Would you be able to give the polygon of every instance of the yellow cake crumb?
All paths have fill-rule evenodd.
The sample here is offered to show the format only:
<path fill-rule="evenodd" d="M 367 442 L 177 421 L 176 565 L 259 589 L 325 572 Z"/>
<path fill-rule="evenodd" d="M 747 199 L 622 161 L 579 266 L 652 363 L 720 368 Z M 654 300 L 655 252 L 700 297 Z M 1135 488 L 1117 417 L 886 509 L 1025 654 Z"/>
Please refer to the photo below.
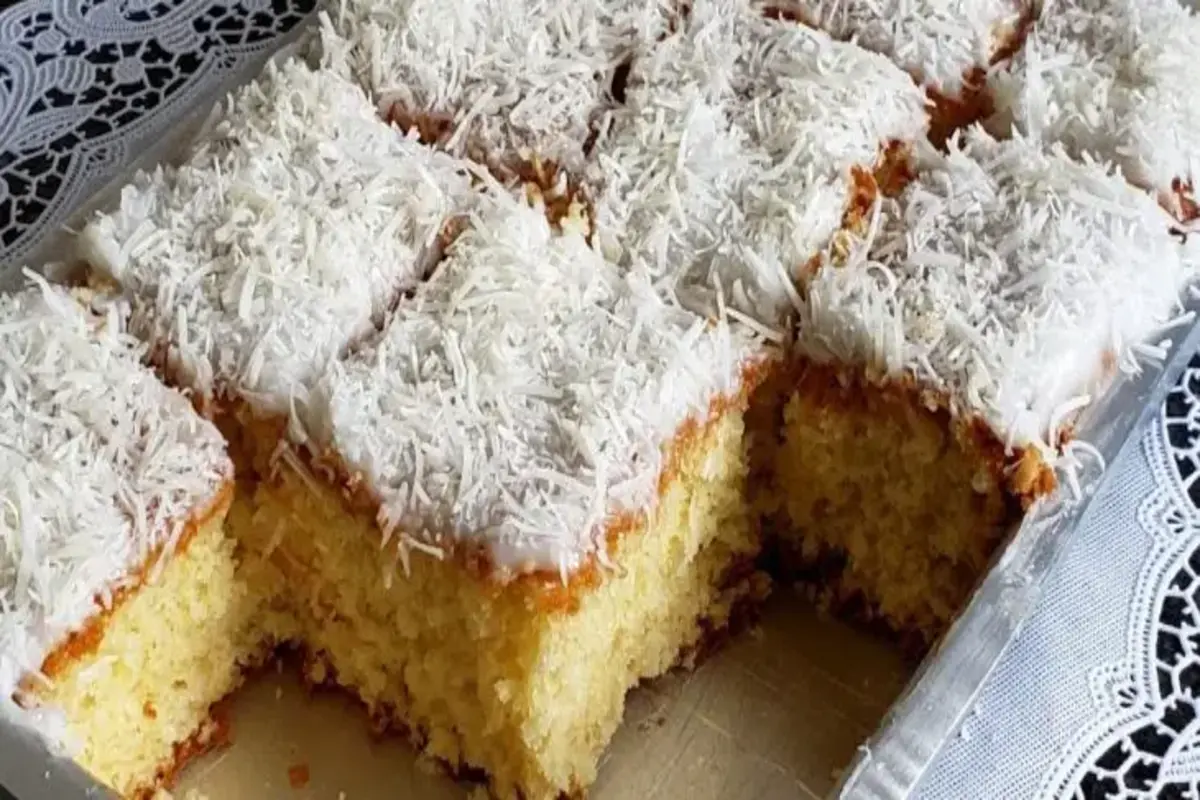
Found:
<path fill-rule="evenodd" d="M 410 730 L 428 753 L 455 768 L 483 767 L 497 797 L 555 798 L 591 784 L 599 755 L 620 722 L 627 689 L 668 669 L 709 630 L 724 626 L 736 601 L 760 585 L 733 570 L 757 552 L 756 532 L 744 500 L 746 470 L 742 414 L 731 410 L 687 447 L 650 523 L 620 535 L 613 554 L 614 570 L 604 573 L 596 586 L 579 592 L 576 605 L 543 607 L 538 592 L 519 581 L 504 588 L 475 576 L 455 563 L 413 554 L 408 576 L 385 582 L 374 515 L 347 513 L 342 495 L 288 470 L 259 485 L 251 507 L 238 506 L 231 516 L 231 526 L 247 553 L 267 556 L 249 565 L 259 586 L 275 585 L 280 593 L 267 604 L 293 611 L 276 617 L 285 627 L 271 632 L 278 641 L 296 636 L 311 653 L 307 677 L 315 682 L 333 680 L 357 693 L 373 715 Z"/>
<path fill-rule="evenodd" d="M 254 625 L 256 598 L 238 575 L 234 555 L 235 543 L 223 532 L 223 512 L 213 516 L 194 534 L 184 551 L 169 559 L 161 573 L 134 592 L 107 621 L 96 650 L 73 659 L 36 698 L 65 712 L 72 739 L 78 743 L 77 760 L 94 775 L 124 795 L 150 794 L 172 776 L 181 760 L 216 743 L 211 737 L 217 730 L 207 725 L 211 707 L 242 683 L 242 667 L 257 657 L 262 637 Z"/>

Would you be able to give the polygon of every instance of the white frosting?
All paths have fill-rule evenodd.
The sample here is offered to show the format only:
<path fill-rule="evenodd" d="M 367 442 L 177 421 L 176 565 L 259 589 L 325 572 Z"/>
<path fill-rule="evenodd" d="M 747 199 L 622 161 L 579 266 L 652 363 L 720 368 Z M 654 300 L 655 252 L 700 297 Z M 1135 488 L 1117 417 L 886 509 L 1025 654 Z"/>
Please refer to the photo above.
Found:
<path fill-rule="evenodd" d="M 883 203 L 874 237 L 843 266 L 823 269 L 809 286 L 799 334 L 800 346 L 820 359 L 865 366 L 876 378 L 911 376 L 923 387 L 943 394 L 954 413 L 982 419 L 1010 444 L 1040 446 L 1052 453 L 1058 430 L 1104 381 L 1106 361 L 1134 371 L 1140 344 L 1178 312 L 1178 291 L 1195 273 L 1196 255 L 1168 232 L 1173 219 L 1150 197 L 1099 166 L 1083 164 L 1022 139 L 997 142 L 976 129 L 946 155 L 927 149 L 922 159 L 920 176 L 897 201 Z"/>
<path fill-rule="evenodd" d="M 266 412 L 281 413 L 303 402 L 312 380 L 352 341 L 370 331 L 403 289 L 411 288 L 426 270 L 445 222 L 468 202 L 472 189 L 462 163 L 407 138 L 378 119 L 374 107 L 354 84 L 328 71 L 312 71 L 296 60 L 269 71 L 231 97 L 222 120 L 184 165 L 140 175 L 122 192 L 119 210 L 98 216 L 80 235 L 84 258 L 132 292 L 136 299 L 133 327 L 159 346 L 169 345 L 169 359 L 182 382 L 205 396 L 229 390 Z"/>
<path fill-rule="evenodd" d="M 405 111 L 449 117 L 456 123 L 447 143 L 456 152 L 463 146 L 485 161 L 511 159 L 526 152 L 573 167 L 581 163 L 591 120 L 603 105 L 613 73 L 625 58 L 662 34 L 669 22 L 668 3 L 642 0 L 410 0 L 340 0 L 330 14 L 333 32 L 327 31 L 323 41 L 385 107 L 398 103 Z"/>
<path fill-rule="evenodd" d="M 1045 5 L 1025 46 L 1013 61 L 1011 70 L 998 72 L 991 78 L 999 112 L 992 126 L 1003 131 L 1010 125 L 1029 136 L 1049 143 L 1060 142 L 1076 157 L 1085 155 L 1118 165 L 1132 183 L 1167 194 L 1176 178 L 1189 182 L 1200 177 L 1200 90 L 1192 76 L 1200 46 L 1200 18 L 1171 0 L 1059 0 Z"/>
<path fill-rule="evenodd" d="M 991 65 L 998 51 L 1009 43 L 1024 10 L 1031 4 L 1025 0 L 755 0 L 759 6 L 795 10 L 807 21 L 830 32 L 835 38 L 854 40 L 863 47 L 889 57 L 924 84 L 952 97 L 960 93 L 965 74 L 974 69 Z"/>
<path fill-rule="evenodd" d="M 0 503 L 0 716 L 16 715 L 24 723 L 50 722 L 17 708 L 11 699 L 23 677 L 37 673 L 45 657 L 69 635 L 102 609 L 98 598 L 112 596 L 161 544 L 169 551 L 192 514 L 208 508 L 232 473 L 219 432 L 195 413 L 185 398 L 164 386 L 139 362 L 144 348 L 123 330 L 117 304 L 86 310 L 62 290 L 44 284 L 0 297 Z"/>
<path fill-rule="evenodd" d="M 326 436 L 352 471 L 360 471 L 382 499 L 380 518 L 387 539 L 395 533 L 399 559 L 415 547 L 438 554 L 462 542 L 484 545 L 502 572 L 535 568 L 559 570 L 564 577 L 598 547 L 608 515 L 626 509 L 639 512 L 653 503 L 665 445 L 688 416 L 705 420 L 712 399 L 739 391 L 741 372 L 759 350 L 720 318 L 707 320 L 664 301 L 641 270 L 623 270 L 603 260 L 578 233 L 556 234 L 539 210 L 498 191 L 488 198 L 431 279 L 400 305 L 378 343 L 337 365 L 325 385 L 329 400 Z"/>
<path fill-rule="evenodd" d="M 88 257 L 133 292 L 138 333 L 164 345 L 183 380 L 205 394 L 227 389 L 274 413 L 303 407 L 308 432 L 361 473 L 382 500 L 381 523 L 403 559 L 413 547 L 439 554 L 462 544 L 483 546 L 505 572 L 548 567 L 568 573 L 594 552 L 608 515 L 652 503 L 664 449 L 684 418 L 704 414 L 714 397 L 737 390 L 742 367 L 765 352 L 755 333 L 774 337 L 788 312 L 799 315 L 799 347 L 814 358 L 866 368 L 876 379 L 907 377 L 945 398 L 954 414 L 981 418 L 1010 443 L 1054 448 L 1057 428 L 1087 401 L 1110 358 L 1133 370 L 1139 343 L 1174 313 L 1176 291 L 1193 270 L 1160 207 L 1120 179 L 1021 138 L 1001 145 L 976 132 L 944 156 L 921 144 L 922 176 L 898 201 L 880 200 L 866 238 L 845 263 L 826 254 L 846 210 L 853 168 L 872 168 L 887 142 L 922 142 L 926 121 L 924 93 L 902 69 L 878 55 L 802 25 L 765 19 L 748 0 L 696 0 L 670 34 L 653 4 L 639 17 L 632 2 L 444 4 L 346 0 L 325 29 L 324 71 L 291 62 L 235 96 L 216 132 L 185 166 L 140 177 L 116 213 L 99 217 L 82 235 Z M 606 113 L 586 176 L 595 212 L 596 250 L 578 232 L 555 233 L 542 214 L 494 186 L 473 191 L 467 173 L 483 171 L 405 138 L 381 122 L 353 77 L 386 102 L 397 97 L 410 109 L 455 115 L 457 142 L 482 141 L 490 156 L 528 147 L 549 158 L 579 159 L 608 73 L 632 51 L 635 55 L 625 104 Z M 894 39 L 954 41 L 938 57 L 971 40 L 963 5 L 893 7 Z M 420 281 L 445 222 L 465 210 L 473 222 L 429 280 Z M 403 288 L 413 290 L 366 349 L 346 358 L 347 346 L 372 332 Z M 999 6 L 971 5 L 994 30 Z M 804 268 L 815 255 L 826 259 L 812 278 Z"/>
<path fill-rule="evenodd" d="M 702 0 L 694 3 L 686 25 L 634 64 L 626 106 L 614 114 L 598 144 L 590 181 L 600 187 L 595 205 L 599 241 L 610 256 L 623 262 L 644 261 L 654 275 L 688 295 L 719 283 L 734 306 L 771 325 L 795 301 L 791 285 L 805 263 L 822 249 L 841 225 L 851 191 L 851 167 L 873 168 L 887 142 L 921 139 L 926 125 L 923 94 L 905 73 L 881 57 L 797 23 L 766 20 L 739 0 Z"/>

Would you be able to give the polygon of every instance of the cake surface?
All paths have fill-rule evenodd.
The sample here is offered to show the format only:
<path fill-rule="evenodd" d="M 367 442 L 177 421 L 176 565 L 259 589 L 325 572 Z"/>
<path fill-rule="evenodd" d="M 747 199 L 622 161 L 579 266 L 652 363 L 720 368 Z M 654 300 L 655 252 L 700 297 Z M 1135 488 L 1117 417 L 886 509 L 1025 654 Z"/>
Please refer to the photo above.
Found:
<path fill-rule="evenodd" d="M 304 402 L 314 378 L 356 339 L 369 333 L 402 291 L 413 288 L 436 258 L 444 229 L 470 200 L 470 180 L 463 163 L 432 151 L 379 119 L 371 102 L 355 85 L 331 72 L 312 70 L 299 61 L 289 61 L 233 95 L 216 127 L 182 166 L 140 175 L 122 193 L 119 209 L 90 223 L 79 243 L 86 260 L 136 296 L 131 326 L 156 344 L 157 359 L 179 374 L 180 381 L 209 401 L 234 384 L 239 398 L 261 412 L 286 415 Z"/>
<path fill-rule="evenodd" d="M 923 137 L 927 122 L 922 93 L 902 71 L 882 58 L 793 22 L 767 19 L 740 0 L 707 0 L 693 4 L 685 23 L 632 68 L 625 106 L 613 114 L 597 145 L 591 180 L 596 187 L 595 214 L 598 240 L 615 261 L 643 264 L 685 301 L 707 313 L 718 306 L 712 295 L 719 289 L 725 302 L 764 326 L 776 327 L 797 301 L 792 286 L 854 213 L 863 176 L 869 193 L 877 191 L 871 174 L 891 143 L 906 144 Z"/>
<path fill-rule="evenodd" d="M 1179 287 L 1195 273 L 1194 251 L 1172 233 L 1172 219 L 1147 196 L 1104 167 L 1072 161 L 1062 150 L 1047 151 L 1022 138 L 999 142 L 976 128 L 951 144 L 947 155 L 928 148 L 917 162 L 917 177 L 896 200 L 885 200 L 868 236 L 843 268 L 820 270 L 809 286 L 798 341 L 809 356 L 821 362 L 864 366 L 869 375 L 884 379 L 916 381 L 956 415 L 985 422 L 1007 447 L 1033 447 L 1052 454 L 1093 392 L 1104 387 L 1117 367 L 1132 372 L 1143 340 L 1175 316 Z"/>
<path fill-rule="evenodd" d="M 973 73 L 991 66 L 1017 38 L 1028 4 L 1019 0 L 923 0 L 919 2 L 862 0 L 778 0 L 758 3 L 764 8 L 795 17 L 829 32 L 835 38 L 853 40 L 866 49 L 885 55 L 923 84 L 946 96 L 960 96 Z"/>
<path fill-rule="evenodd" d="M 326 36 L 326 50 L 341 50 L 350 70 L 381 105 L 398 119 L 422 129 L 424 137 L 455 152 L 468 152 L 483 163 L 513 162 L 534 157 L 574 167 L 581 166 L 593 118 L 606 104 L 614 75 L 624 61 L 660 36 L 670 23 L 669 3 L 662 0 L 600 0 L 596 2 L 570 2 L 566 0 L 463 0 L 450 4 L 429 0 L 396 4 L 381 0 L 343 0 L 331 14 L 333 36 Z"/>
<path fill-rule="evenodd" d="M 378 343 L 336 366 L 327 385 L 330 442 L 351 473 L 359 473 L 381 501 L 385 532 L 397 528 L 426 547 L 453 548 L 457 536 L 485 547 L 485 555 L 506 571 L 549 570 L 566 578 L 594 553 L 603 555 L 606 522 L 623 511 L 637 511 L 653 500 L 666 444 L 686 419 L 706 416 L 711 402 L 739 393 L 742 374 L 753 364 L 754 345 L 721 319 L 710 321 L 667 303 L 655 293 L 647 272 L 620 270 L 605 261 L 578 232 L 555 233 L 542 210 L 498 190 L 478 199 L 481 207 L 432 277 L 396 309 Z"/>
<path fill-rule="evenodd" d="M 1049 145 L 1060 144 L 1075 158 L 1085 157 L 1117 165 L 1129 182 L 1158 193 L 1166 206 L 1182 221 L 1197 216 L 1195 154 L 1200 147 L 1200 107 L 1194 86 L 1184 78 L 1200 45 L 1200 18 L 1173 0 L 1073 0 L 1046 5 L 1036 19 L 1030 39 L 1008 68 L 992 76 L 997 105 L 993 127 L 1001 131 L 1014 130 Z"/>

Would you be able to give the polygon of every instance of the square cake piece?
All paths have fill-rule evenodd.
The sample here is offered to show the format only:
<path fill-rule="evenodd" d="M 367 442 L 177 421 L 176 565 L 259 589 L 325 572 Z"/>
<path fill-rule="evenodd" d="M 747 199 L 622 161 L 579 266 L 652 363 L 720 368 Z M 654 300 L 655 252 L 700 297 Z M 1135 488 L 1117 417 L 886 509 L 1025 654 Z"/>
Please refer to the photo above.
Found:
<path fill-rule="evenodd" d="M 119 209 L 96 217 L 79 237 L 83 258 L 134 297 L 132 329 L 155 345 L 154 360 L 205 404 L 229 404 L 265 417 L 286 417 L 303 407 L 314 379 L 355 340 L 373 331 L 402 292 L 414 287 L 436 259 L 455 218 L 470 203 L 472 179 L 465 164 L 426 147 L 378 118 L 374 104 L 349 80 L 294 60 L 270 67 L 261 78 L 232 95 L 216 127 L 184 164 L 140 175 L 122 191 Z"/>
<path fill-rule="evenodd" d="M 954 129 L 981 119 L 991 106 L 986 81 L 989 70 L 1010 57 L 1021 45 L 1035 6 L 1028 0 L 813 0 L 760 0 L 757 4 L 768 14 L 805 21 L 830 33 L 836 39 L 851 40 L 892 60 L 926 88 L 934 105 L 931 134 L 936 141 L 943 141 Z"/>
<path fill-rule="evenodd" d="M 1197 154 L 1200 150 L 1200 92 L 1188 77 L 1200 48 L 1200 18 L 1173 0 L 1074 0 L 1046 5 L 1037 18 L 1029 39 L 1009 68 L 991 76 L 997 108 L 989 127 L 1003 134 L 1013 130 L 1051 145 L 1060 143 L 1073 156 L 1117 164 L 1128 181 L 1158 194 L 1164 205 L 1182 222 L 1200 217 L 1195 190 Z"/>
<path fill-rule="evenodd" d="M 406 727 L 424 750 L 458 769 L 482 769 L 495 795 L 543 800 L 581 793 L 594 779 L 598 759 L 621 718 L 626 692 L 641 680 L 660 674 L 727 624 L 740 601 L 759 598 L 766 584 L 752 569 L 759 538 L 745 496 L 744 414 L 766 355 L 721 318 L 705 319 L 662 300 L 644 270 L 625 271 L 605 261 L 570 224 L 560 233 L 540 209 L 497 189 L 486 197 L 433 276 L 400 305 L 378 340 L 337 365 L 322 386 L 327 425 L 272 478 L 259 483 L 249 519 L 235 518 L 235 528 L 252 549 L 269 553 L 295 600 L 300 637 L 315 657 L 309 675 L 351 687 L 381 720 Z"/>
<path fill-rule="evenodd" d="M 435 142 L 503 172 L 541 161 L 573 170 L 581 166 L 595 116 L 605 107 L 624 63 L 664 34 L 672 20 L 674 0 L 597 0 L 588 3 L 569 0 L 411 0 L 400 4 L 388 0 L 341 0 L 333 10 L 323 40 L 326 56 L 346 66 L 387 112 L 405 128 L 416 127 L 427 142 Z"/>
<path fill-rule="evenodd" d="M 703 314 L 716 307 L 715 291 L 719 289 L 726 303 L 759 324 L 775 328 L 799 301 L 794 286 L 841 231 L 861 230 L 876 195 L 902 180 L 911 143 L 923 139 L 928 122 L 923 94 L 904 72 L 879 56 L 799 23 L 766 18 L 744 0 L 701 0 L 692 4 L 679 28 L 632 65 L 625 105 L 611 115 L 598 141 L 587 188 L 593 199 L 597 243 L 621 264 L 641 263 Z"/>
<path fill-rule="evenodd" d="M 822 268 L 805 287 L 796 343 L 803 358 L 784 417 L 785 431 L 777 469 L 785 527 L 792 531 L 808 565 L 822 565 L 838 602 L 867 602 L 871 611 L 899 627 L 936 635 L 959 611 L 1001 535 L 1023 505 L 1053 487 L 1052 465 L 1058 460 L 1077 416 L 1108 384 L 1116 370 L 1137 370 L 1137 355 L 1156 351 L 1141 344 L 1178 314 L 1180 289 L 1195 276 L 1196 251 L 1171 234 L 1172 219 L 1153 199 L 1101 166 L 1073 161 L 1059 148 L 1046 150 L 1022 138 L 999 142 L 976 129 L 944 153 L 929 148 L 916 162 L 916 178 L 895 200 L 885 199 L 869 234 L 841 266 Z"/>
<path fill-rule="evenodd" d="M 251 632 L 251 596 L 234 575 L 233 545 L 221 528 L 232 494 L 232 467 L 217 429 L 199 417 L 182 395 L 163 386 L 139 360 L 145 347 L 123 330 L 120 308 L 42 284 L 0 298 L 0 513 L 0 717 L 34 726 L 100 779 L 126 796 L 152 793 L 189 752 L 204 748 L 211 734 L 209 709 L 240 682 L 240 666 L 253 656 L 259 638 Z"/>

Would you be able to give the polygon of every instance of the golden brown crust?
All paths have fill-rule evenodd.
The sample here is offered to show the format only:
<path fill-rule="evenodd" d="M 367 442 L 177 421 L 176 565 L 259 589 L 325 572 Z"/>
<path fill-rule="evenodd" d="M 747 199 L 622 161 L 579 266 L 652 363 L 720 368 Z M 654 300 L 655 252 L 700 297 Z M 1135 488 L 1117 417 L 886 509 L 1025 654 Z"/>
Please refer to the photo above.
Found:
<path fill-rule="evenodd" d="M 987 85 L 987 70 L 983 67 L 974 67 L 964 72 L 961 87 L 957 94 L 950 95 L 933 88 L 926 88 L 926 94 L 931 106 L 929 138 L 937 147 L 944 147 L 954 133 L 992 115 L 995 110 L 994 99 Z"/>
<path fill-rule="evenodd" d="M 184 768 L 206 754 L 228 746 L 232 743 L 232 734 L 230 702 L 227 698 L 211 706 L 208 716 L 189 737 L 173 745 L 171 757 L 158 767 L 154 779 L 130 793 L 130 800 L 153 800 L 160 790 L 172 788 L 177 782 L 180 774 Z"/>
<path fill-rule="evenodd" d="M 892 198 L 898 197 L 917 176 L 913 164 L 911 143 L 898 140 L 893 140 L 886 143 L 875 166 L 872 176 L 880 193 L 885 197 Z"/>
<path fill-rule="evenodd" d="M 797 23 L 817 30 L 821 27 L 808 17 L 798 5 L 781 3 L 764 7 L 761 14 L 767 19 Z"/>
<path fill-rule="evenodd" d="M 830 246 L 830 253 L 835 265 L 844 263 L 850 252 L 852 238 L 866 233 L 877 201 L 880 196 L 891 198 L 897 197 L 915 177 L 912 161 L 911 143 L 893 140 L 881 145 L 876 162 L 871 169 L 856 164 L 850 170 L 851 187 L 842 218 L 841 227 L 835 234 Z M 816 253 L 800 268 L 797 278 L 798 290 L 802 292 L 823 264 L 822 254 Z"/>
<path fill-rule="evenodd" d="M 1165 198 L 1163 204 L 1171 214 L 1177 216 L 1180 222 L 1187 223 L 1200 219 L 1200 203 L 1196 195 L 1193 182 L 1176 177 L 1171 184 L 1171 197 Z"/>
<path fill-rule="evenodd" d="M 448 138 L 453 128 L 454 122 L 452 116 L 445 114 L 437 114 L 429 112 L 418 113 L 410 112 L 402 103 L 394 102 L 381 114 L 385 121 L 397 127 L 406 134 L 415 130 L 421 143 L 432 146 L 440 145 Z"/>
<path fill-rule="evenodd" d="M 936 146 L 943 147 L 955 131 L 962 129 L 991 116 L 995 111 L 994 99 L 988 86 L 987 77 L 989 70 L 1012 59 L 1025 44 L 1034 23 L 1034 10 L 1032 4 L 1027 4 L 1011 29 L 1001 39 L 988 64 L 974 67 L 964 71 L 961 91 L 956 95 L 951 96 L 931 88 L 926 91 L 932 107 L 929 137 Z"/>
<path fill-rule="evenodd" d="M 912 163 L 911 144 L 896 139 L 881 144 L 875 164 L 870 169 L 857 165 L 851 167 L 851 190 L 843 216 L 842 225 L 844 229 L 857 233 L 865 232 L 877 199 L 881 196 L 892 198 L 898 196 L 916 176 Z"/>
<path fill-rule="evenodd" d="M 530 159 L 514 161 L 501 170 L 506 178 L 509 174 L 526 187 L 527 198 L 532 203 L 540 200 L 544 205 L 546 217 L 552 225 L 561 228 L 563 221 L 573 217 L 585 220 L 588 224 L 590 242 L 591 221 L 594 217 L 594 206 L 578 178 L 568 173 L 556 161 L 539 159 L 536 155 Z"/>

